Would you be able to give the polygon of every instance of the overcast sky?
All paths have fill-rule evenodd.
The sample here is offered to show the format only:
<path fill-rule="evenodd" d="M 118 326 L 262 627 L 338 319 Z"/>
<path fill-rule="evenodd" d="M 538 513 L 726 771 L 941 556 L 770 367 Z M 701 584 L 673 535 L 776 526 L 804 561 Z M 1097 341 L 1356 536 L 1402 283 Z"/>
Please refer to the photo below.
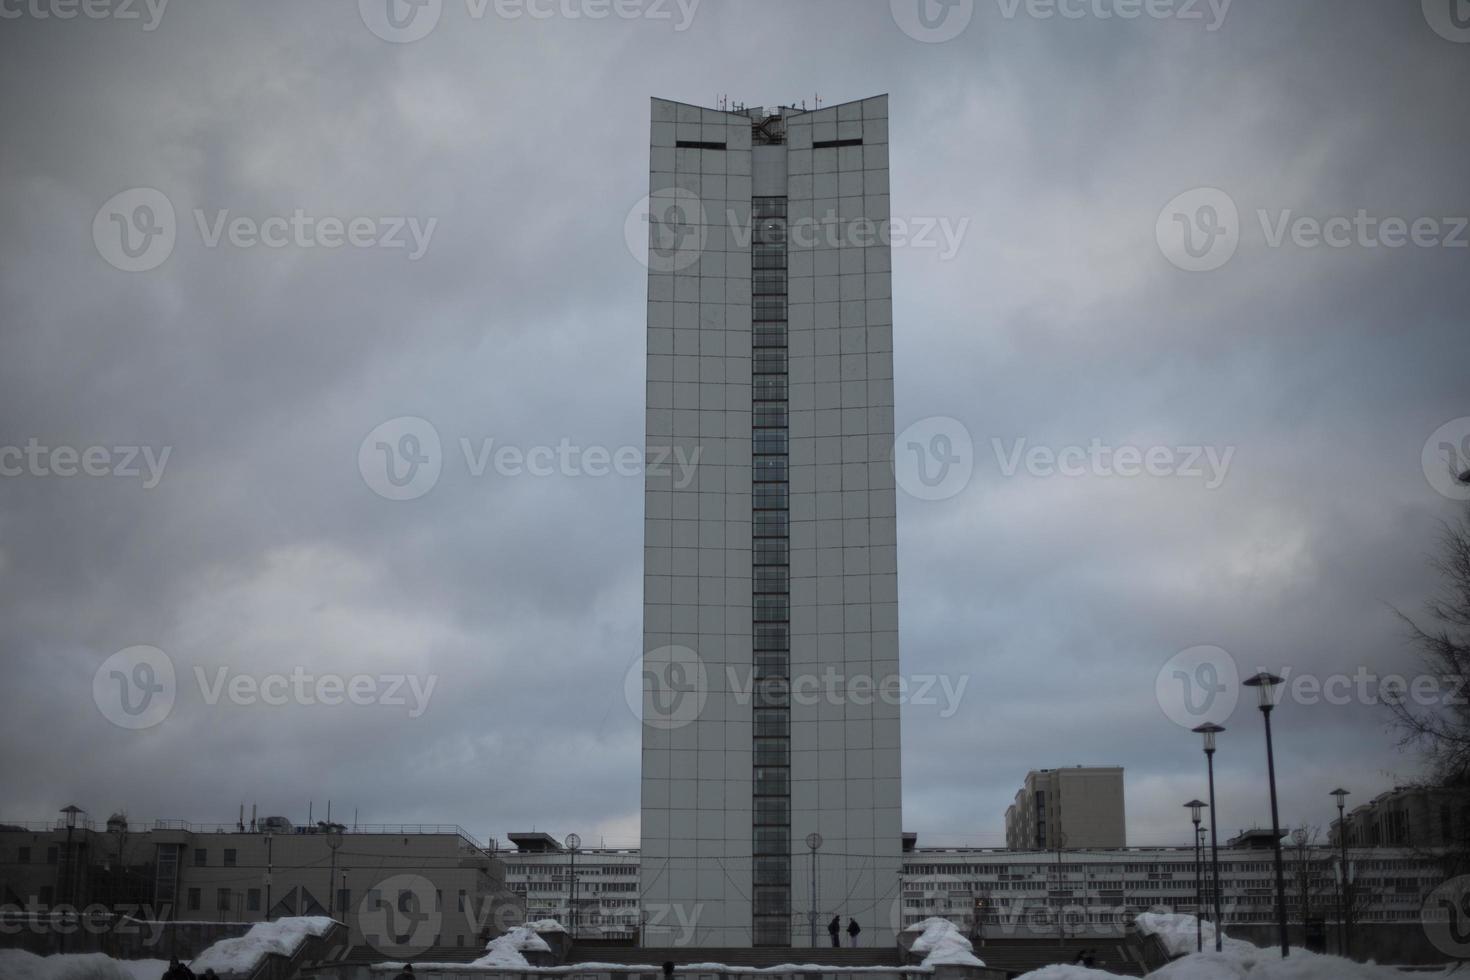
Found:
<path fill-rule="evenodd" d="M 65 803 L 146 820 L 234 821 L 240 802 L 304 822 L 309 807 L 369 823 L 458 823 L 482 838 L 533 828 L 628 844 L 638 837 L 639 724 L 622 693 L 641 646 L 642 480 L 579 455 L 550 476 L 472 468 L 461 447 L 642 447 L 645 268 L 625 244 L 625 226 L 647 188 L 649 98 L 765 105 L 890 94 L 894 216 L 964 230 L 954 254 L 914 242 L 895 248 L 896 420 L 957 419 L 972 448 L 973 476 L 942 501 L 899 493 L 899 572 L 904 673 L 966 685 L 956 703 L 911 704 L 903 721 L 905 826 L 927 843 L 1003 844 L 1003 813 L 1029 767 L 1125 765 L 1130 843 L 1187 843 L 1186 799 L 1204 794 L 1204 763 L 1175 668 L 1226 725 L 1218 758 L 1221 832 L 1269 823 L 1261 718 L 1247 701 L 1226 718 L 1228 665 L 1313 676 L 1410 673 L 1414 662 L 1391 608 L 1415 611 L 1436 584 L 1426 565 L 1440 523 L 1464 507 L 1421 457 L 1470 435 L 1468 32 L 1448 20 L 1448 3 L 1317 2 L 1066 6 L 975 0 L 917 15 L 917 0 L 631 0 L 601 20 L 596 0 L 520 5 L 441 0 L 386 18 L 387 1 L 99 3 L 74 18 L 62 0 L 5 0 L 0 28 L 0 298 L 0 535 L 0 820 L 49 820 Z M 1356 687 L 1347 705 L 1294 697 L 1274 714 L 1284 823 L 1327 824 L 1336 785 L 1361 802 L 1418 771 Z M 366 477 L 379 440 L 406 450 L 402 417 L 426 419 L 442 445 L 433 489 L 408 501 Z M 294 674 L 358 681 L 363 704 L 263 703 L 251 685 Z M 1121 476 L 1093 445 L 1155 449 L 1153 474 Z M 144 708 L 141 691 L 164 683 L 138 645 L 162 650 L 176 681 Z M 1356 218 L 1327 246 L 1296 219 Z M 1051 471 L 1035 447 L 1065 455 L 1067 473 Z"/>

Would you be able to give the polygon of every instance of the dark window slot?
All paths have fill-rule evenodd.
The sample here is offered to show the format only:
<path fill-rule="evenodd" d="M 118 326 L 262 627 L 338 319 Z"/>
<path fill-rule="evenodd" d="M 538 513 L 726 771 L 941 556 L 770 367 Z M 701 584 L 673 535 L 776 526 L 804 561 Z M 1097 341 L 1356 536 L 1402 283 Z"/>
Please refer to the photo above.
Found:
<path fill-rule="evenodd" d="M 677 148 L 693 149 L 714 150 L 723 151 L 727 149 L 727 144 L 722 142 L 681 140 L 676 141 Z"/>
<path fill-rule="evenodd" d="M 813 148 L 818 149 L 837 148 L 863 145 L 863 141 L 860 137 L 856 139 L 848 139 L 817 141 L 813 143 Z"/>

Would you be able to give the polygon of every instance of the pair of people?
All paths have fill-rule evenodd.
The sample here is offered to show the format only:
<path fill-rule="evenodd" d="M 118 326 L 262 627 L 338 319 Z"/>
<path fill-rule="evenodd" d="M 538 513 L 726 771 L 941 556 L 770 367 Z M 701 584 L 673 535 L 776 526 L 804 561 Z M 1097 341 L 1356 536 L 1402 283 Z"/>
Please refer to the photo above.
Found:
<path fill-rule="evenodd" d="M 828 930 L 833 948 L 840 948 L 841 916 L 835 914 L 828 926 Z M 855 948 L 858 944 L 858 936 L 862 930 L 853 918 L 849 918 L 849 923 L 846 930 L 850 938 L 850 945 Z"/>

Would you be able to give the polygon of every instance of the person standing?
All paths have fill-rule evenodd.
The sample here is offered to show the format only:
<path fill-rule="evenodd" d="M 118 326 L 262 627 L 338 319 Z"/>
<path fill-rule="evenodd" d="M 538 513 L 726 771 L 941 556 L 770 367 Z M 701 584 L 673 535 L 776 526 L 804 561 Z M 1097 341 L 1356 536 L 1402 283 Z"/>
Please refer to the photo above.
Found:
<path fill-rule="evenodd" d="M 847 932 L 850 938 L 850 945 L 855 949 L 858 945 L 858 937 L 861 931 L 861 927 L 857 923 L 855 919 L 850 917 Z"/>
<path fill-rule="evenodd" d="M 840 915 L 834 915 L 827 928 L 831 941 L 832 948 L 840 948 L 840 938 L 841 926 Z"/>

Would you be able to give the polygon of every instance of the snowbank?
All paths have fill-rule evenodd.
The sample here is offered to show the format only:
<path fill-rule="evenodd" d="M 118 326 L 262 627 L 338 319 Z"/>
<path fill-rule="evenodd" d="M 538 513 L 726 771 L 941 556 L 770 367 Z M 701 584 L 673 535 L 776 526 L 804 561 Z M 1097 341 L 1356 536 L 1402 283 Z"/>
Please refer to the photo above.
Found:
<path fill-rule="evenodd" d="M 543 931 L 560 931 L 560 926 L 551 919 L 516 927 L 488 943 L 485 955 L 474 961 L 470 966 L 525 967 L 531 965 L 524 955 L 526 951 L 549 952 L 551 947 L 538 935 L 538 930 L 547 923 L 557 928 Z"/>
<path fill-rule="evenodd" d="M 169 964 L 161 960 L 118 961 L 101 954 L 71 954 L 43 957 L 21 950 L 0 950 L 0 976 L 7 980 L 159 980 Z"/>
<path fill-rule="evenodd" d="M 1407 974 L 1394 967 L 1358 963 L 1340 957 L 1315 954 L 1303 949 L 1293 948 L 1288 958 L 1283 959 L 1278 948 L 1252 948 L 1247 952 L 1237 947 L 1217 953 L 1190 954 L 1149 975 L 1151 980 L 1402 980 Z M 1417 974 L 1417 976 L 1440 976 L 1444 974 Z"/>
<path fill-rule="evenodd" d="M 527 923 L 528 927 L 539 933 L 554 932 L 566 933 L 567 931 L 560 922 L 554 919 L 544 919 Z"/>
<path fill-rule="evenodd" d="M 909 948 L 911 952 L 925 956 L 921 966 L 929 967 L 944 965 L 984 966 L 984 962 L 974 955 L 972 943 L 961 934 L 958 927 L 947 918 L 931 917 L 906 928 L 905 932 L 921 932 Z"/>
<path fill-rule="evenodd" d="M 1156 935 L 1162 940 L 1171 957 L 1195 953 L 1197 948 L 1197 920 L 1195 916 L 1184 914 L 1158 913 L 1142 913 L 1135 918 L 1138 931 L 1145 935 Z M 1222 936 L 1222 946 L 1226 952 L 1233 950 L 1243 955 L 1258 952 L 1259 948 L 1250 943 Z M 1215 928 L 1213 922 L 1198 923 L 1202 929 L 1204 949 L 1213 951 L 1215 939 Z"/>
<path fill-rule="evenodd" d="M 188 965 L 196 975 L 213 968 L 219 975 L 244 973 L 252 971 L 264 956 L 272 954 L 291 956 L 309 936 L 322 936 L 336 924 L 332 918 L 318 916 L 285 918 L 270 922 L 257 923 L 242 937 L 221 940 L 208 948 Z"/>
<path fill-rule="evenodd" d="M 1054 965 L 1022 975 L 1021 980 L 1125 980 L 1119 975 L 1099 970 L 1075 965 Z"/>

